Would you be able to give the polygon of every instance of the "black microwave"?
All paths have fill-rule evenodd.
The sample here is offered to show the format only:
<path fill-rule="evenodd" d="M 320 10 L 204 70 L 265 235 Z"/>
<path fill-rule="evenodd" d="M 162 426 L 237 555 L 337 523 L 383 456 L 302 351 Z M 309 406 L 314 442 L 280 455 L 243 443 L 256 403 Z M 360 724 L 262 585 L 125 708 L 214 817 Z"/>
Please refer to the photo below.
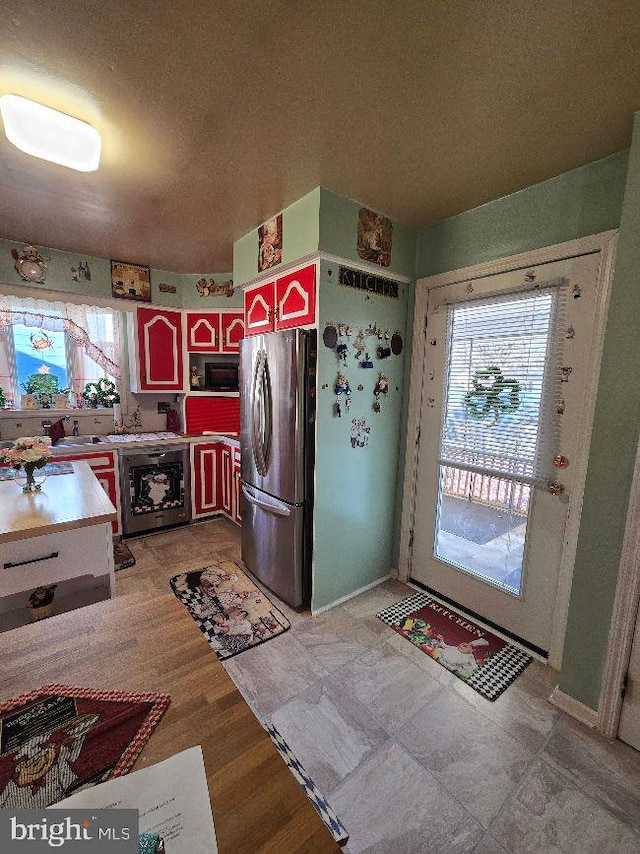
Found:
<path fill-rule="evenodd" d="M 227 362 L 217 361 L 205 363 L 205 387 L 207 391 L 222 392 L 239 392 L 239 364 L 236 362 Z"/>

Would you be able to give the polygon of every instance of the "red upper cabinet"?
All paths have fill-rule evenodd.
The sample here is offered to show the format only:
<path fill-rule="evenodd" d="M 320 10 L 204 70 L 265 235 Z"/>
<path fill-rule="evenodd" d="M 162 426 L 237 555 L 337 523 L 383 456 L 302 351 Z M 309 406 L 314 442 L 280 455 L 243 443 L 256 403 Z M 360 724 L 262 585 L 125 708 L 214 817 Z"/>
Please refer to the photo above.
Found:
<path fill-rule="evenodd" d="M 188 311 L 186 315 L 186 327 L 187 351 L 191 353 L 198 352 L 217 352 L 220 348 L 220 312 L 196 312 Z"/>
<path fill-rule="evenodd" d="M 221 313 L 220 318 L 221 322 L 220 333 L 220 351 L 224 353 L 238 353 L 240 349 L 240 340 L 245 336 L 245 330 L 244 315 L 242 311 L 226 311 Z"/>
<path fill-rule="evenodd" d="M 245 334 L 249 335 L 302 326 L 316 324 L 316 271 L 315 264 L 311 264 L 301 269 L 283 276 L 276 280 L 252 286 L 244 292 L 245 306 Z"/>
<path fill-rule="evenodd" d="M 276 329 L 284 329 L 313 324 L 316 318 L 315 287 L 315 265 L 310 265 L 300 270 L 286 275 L 276 280 Z"/>
<path fill-rule="evenodd" d="M 275 288 L 275 282 L 271 281 L 249 287 L 244 293 L 245 334 L 248 336 L 261 333 L 274 331 L 275 314 L 274 310 Z"/>
<path fill-rule="evenodd" d="M 142 307 L 138 307 L 134 318 L 129 327 L 133 332 L 133 341 L 130 340 L 130 354 L 132 358 L 131 383 L 133 392 L 184 391 L 182 312 L 172 310 Z"/>
<path fill-rule="evenodd" d="M 214 312 L 204 312 L 186 311 L 186 329 L 187 353 L 238 353 L 240 348 L 239 342 L 244 336 L 244 315 L 242 310 L 222 310 Z"/>

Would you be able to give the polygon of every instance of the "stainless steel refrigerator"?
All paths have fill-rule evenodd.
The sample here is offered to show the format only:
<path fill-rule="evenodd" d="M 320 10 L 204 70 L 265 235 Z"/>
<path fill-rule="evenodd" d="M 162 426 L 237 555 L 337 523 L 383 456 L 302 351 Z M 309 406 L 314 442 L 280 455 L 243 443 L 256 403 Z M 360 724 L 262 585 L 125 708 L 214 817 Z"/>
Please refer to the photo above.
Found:
<path fill-rule="evenodd" d="M 317 338 L 315 330 L 293 329 L 248 337 L 241 341 L 240 370 L 242 495 L 242 560 L 253 574 L 282 599 L 293 607 L 299 607 L 310 602 L 315 422 L 315 385 Z"/>

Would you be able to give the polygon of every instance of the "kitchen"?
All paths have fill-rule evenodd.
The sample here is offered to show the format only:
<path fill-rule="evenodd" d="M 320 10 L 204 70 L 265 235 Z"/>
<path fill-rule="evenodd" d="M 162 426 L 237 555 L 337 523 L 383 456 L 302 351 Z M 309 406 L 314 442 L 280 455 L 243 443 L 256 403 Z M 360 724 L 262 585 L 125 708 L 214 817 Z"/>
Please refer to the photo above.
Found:
<path fill-rule="evenodd" d="M 369 446 L 351 446 L 348 417 L 335 415 L 335 403 L 344 407 L 345 397 L 335 393 L 336 378 L 341 366 L 334 349 L 319 344 L 317 465 L 314 606 L 317 612 L 334 604 L 347 610 L 348 596 L 382 580 L 398 565 L 399 467 L 398 445 L 403 448 L 407 384 L 405 377 L 410 359 L 413 278 L 469 265 L 482 260 L 621 227 L 621 257 L 627 258 L 627 270 L 638 262 L 623 235 L 633 232 L 632 210 L 627 206 L 622 217 L 622 198 L 632 198 L 636 145 L 627 156 L 628 137 L 608 158 L 598 161 L 605 151 L 581 161 L 575 173 L 568 166 L 550 174 L 564 173 L 557 179 L 538 185 L 530 179 L 524 192 L 509 198 L 507 188 L 487 198 L 505 197 L 477 212 L 468 203 L 465 216 L 416 232 L 394 220 L 392 266 L 377 273 L 399 281 L 401 296 L 397 302 L 376 294 L 369 299 L 337 283 L 340 265 L 356 268 L 361 261 L 355 250 L 354 230 L 360 205 L 324 188 L 292 195 L 289 208 L 278 201 L 250 220 L 255 229 L 234 241 L 233 273 L 165 273 L 162 262 L 152 269 L 153 305 L 184 311 L 201 308 L 242 310 L 243 289 L 271 280 L 269 274 L 257 276 L 258 223 L 282 210 L 284 235 L 282 273 L 309 262 L 316 265 L 319 300 L 315 323 L 320 341 L 327 326 L 378 326 L 400 334 L 405 344 L 401 353 L 383 364 L 392 371 L 389 394 L 380 400 L 382 412 L 373 412 L 375 381 L 382 369 L 345 371 L 352 391 L 352 410 L 367 398 Z M 594 575 L 588 553 L 594 539 L 609 540 L 610 533 L 597 518 L 596 486 L 589 481 L 584 504 L 592 530 L 581 532 L 579 569 L 574 580 L 562 678 L 562 689 L 593 710 L 597 708 L 602 658 L 609 626 L 607 607 L 594 613 L 591 590 L 595 583 L 600 603 L 613 603 L 618 567 L 615 552 L 599 555 L 607 571 Z M 52 260 L 44 287 L 26 289 L 37 297 L 50 290 L 81 302 L 110 302 L 111 282 L 108 255 L 41 248 Z M 138 410 L 143 430 L 153 432 L 166 430 L 166 414 L 158 411 L 158 403 L 175 406 L 174 393 L 131 393 L 125 389 L 121 408 L 131 424 Z M 61 246 L 65 243 L 37 237 L 22 222 L 4 231 L 18 239 L 2 241 L 2 282 L 21 289 L 10 250 L 23 254 L 26 241 L 39 239 L 41 247 Z M 619 278 L 614 285 L 611 320 L 626 330 L 635 309 L 629 279 Z M 0 424 L 3 440 L 41 432 L 42 413 L 26 418 L 3 412 Z M 605 477 L 609 506 L 615 507 L 616 542 L 621 545 L 631 474 L 622 498 Z M 112 430 L 112 415 L 88 410 L 80 414 L 83 435 L 106 435 Z M 602 432 L 605 411 L 600 409 L 600 431 L 592 446 L 592 460 L 602 476 L 607 470 L 610 447 Z M 618 363 L 629 336 L 610 332 L 604 352 L 604 365 Z M 233 296 L 201 296 L 196 284 L 203 278 L 222 283 L 234 279 Z M 629 472 L 638 438 L 624 419 L 620 428 Z M 618 372 L 609 385 L 612 407 L 617 407 L 616 390 L 634 385 Z M 75 282 L 70 270 L 87 261 L 91 269 L 91 281 Z M 132 250 L 118 254 L 141 263 L 149 260 Z M 531 230 L 527 225 L 544 209 L 544 223 Z M 567 208 L 583 211 L 578 221 L 566 217 Z M 208 269 L 195 259 L 193 266 L 181 265 L 180 269 Z M 115 461 L 104 480 L 116 480 Z M 591 625 L 586 640 L 578 626 Z M 621 362 L 631 370 L 632 356 Z M 213 421 L 201 428 L 218 430 Z M 355 199 L 369 196 L 353 190 Z M 184 400 L 192 397 L 184 385 Z M 473 243 L 477 230 L 483 238 Z"/>

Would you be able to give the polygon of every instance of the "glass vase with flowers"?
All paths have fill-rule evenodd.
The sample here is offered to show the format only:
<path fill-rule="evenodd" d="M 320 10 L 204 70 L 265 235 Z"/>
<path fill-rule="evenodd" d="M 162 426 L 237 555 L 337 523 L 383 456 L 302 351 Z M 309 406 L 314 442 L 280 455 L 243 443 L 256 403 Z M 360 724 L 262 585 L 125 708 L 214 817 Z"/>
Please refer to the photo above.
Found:
<path fill-rule="evenodd" d="M 37 478 L 35 472 L 44 467 L 51 457 L 51 438 L 38 436 L 34 437 L 22 437 L 15 440 L 11 448 L 0 451 L 0 461 L 16 470 L 16 481 L 22 485 L 23 492 L 30 493 L 39 491 L 46 477 Z"/>

